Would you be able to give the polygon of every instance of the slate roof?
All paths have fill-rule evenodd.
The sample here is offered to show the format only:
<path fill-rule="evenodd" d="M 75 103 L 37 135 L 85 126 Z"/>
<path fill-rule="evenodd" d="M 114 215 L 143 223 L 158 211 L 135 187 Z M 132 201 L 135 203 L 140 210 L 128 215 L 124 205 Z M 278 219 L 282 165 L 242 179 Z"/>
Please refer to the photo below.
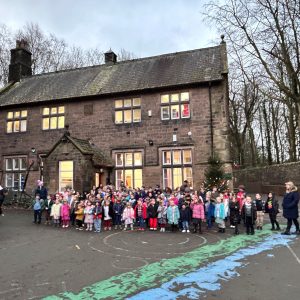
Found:
<path fill-rule="evenodd" d="M 94 66 L 48 73 L 26 77 L 21 79 L 21 81 L 5 88 L 0 91 L 0 106 L 32 103 L 61 100 L 88 96 L 107 95 L 133 91 L 140 92 L 144 90 L 166 87 L 171 87 L 204 82 L 222 80 L 222 73 L 226 71 L 226 63 L 222 59 L 224 52 L 223 44 L 218 46 L 188 51 L 174 53 L 150 57 L 119 62 L 112 64 L 105 64 Z"/>
<path fill-rule="evenodd" d="M 92 158 L 95 165 L 100 166 L 107 167 L 111 167 L 113 166 L 113 162 L 110 157 L 107 156 L 103 151 L 93 144 L 88 140 L 86 140 L 75 138 L 70 136 L 69 133 L 65 133 L 60 139 L 51 149 L 48 153 L 47 156 L 49 156 L 52 151 L 62 142 L 66 140 L 66 139 L 70 141 L 82 154 L 87 155 L 92 155 Z"/>

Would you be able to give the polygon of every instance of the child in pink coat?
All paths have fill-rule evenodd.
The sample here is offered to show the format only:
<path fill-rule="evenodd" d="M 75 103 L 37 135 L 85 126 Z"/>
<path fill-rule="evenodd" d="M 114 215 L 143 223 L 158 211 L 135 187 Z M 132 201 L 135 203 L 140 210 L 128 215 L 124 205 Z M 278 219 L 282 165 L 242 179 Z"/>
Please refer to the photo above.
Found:
<path fill-rule="evenodd" d="M 124 220 L 125 228 L 124 226 L 124 231 L 128 230 L 127 229 L 127 226 L 130 225 L 132 231 L 133 229 L 133 221 L 135 217 L 135 214 L 133 208 L 131 206 L 130 202 L 128 202 L 124 210 L 123 209 L 122 219 Z"/>
<path fill-rule="evenodd" d="M 192 220 L 194 227 L 193 233 L 196 233 L 198 228 L 199 228 L 199 233 L 202 233 L 201 224 L 205 219 L 205 214 L 204 205 L 202 201 L 199 201 L 199 198 L 196 196 L 194 196 L 193 200 L 190 206 L 190 207 L 192 211 Z"/>
<path fill-rule="evenodd" d="M 66 228 L 69 227 L 70 215 L 70 207 L 66 198 L 65 200 L 64 198 L 63 203 L 61 207 L 61 214 L 62 228 Z"/>

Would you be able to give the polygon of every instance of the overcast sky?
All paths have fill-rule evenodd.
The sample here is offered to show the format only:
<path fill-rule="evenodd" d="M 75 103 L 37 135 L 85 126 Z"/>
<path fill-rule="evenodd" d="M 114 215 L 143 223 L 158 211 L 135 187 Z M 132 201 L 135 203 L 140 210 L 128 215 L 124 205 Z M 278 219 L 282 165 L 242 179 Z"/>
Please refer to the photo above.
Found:
<path fill-rule="evenodd" d="M 220 39 L 218 34 L 204 23 L 202 15 L 204 0 L 74 0 L 0 0 L 0 22 L 15 30 L 21 28 L 27 22 L 38 23 L 43 30 L 67 41 L 69 45 L 75 45 L 85 48 L 96 47 L 105 51 L 110 48 L 117 52 L 122 48 L 141 57 L 193 49 L 215 45 Z"/>

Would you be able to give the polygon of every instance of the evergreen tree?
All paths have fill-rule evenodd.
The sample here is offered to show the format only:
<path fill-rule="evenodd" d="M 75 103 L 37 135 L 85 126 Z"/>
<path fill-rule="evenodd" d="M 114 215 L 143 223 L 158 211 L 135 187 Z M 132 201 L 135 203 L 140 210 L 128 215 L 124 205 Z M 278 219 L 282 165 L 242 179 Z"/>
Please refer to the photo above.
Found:
<path fill-rule="evenodd" d="M 204 185 L 205 189 L 210 190 L 214 189 L 213 188 L 213 187 L 217 187 L 218 191 L 223 191 L 228 188 L 227 187 L 227 181 L 224 177 L 225 173 L 223 167 L 223 163 L 216 155 L 209 157 L 208 164 L 209 164 L 204 174 L 206 179 L 205 178 Z"/>

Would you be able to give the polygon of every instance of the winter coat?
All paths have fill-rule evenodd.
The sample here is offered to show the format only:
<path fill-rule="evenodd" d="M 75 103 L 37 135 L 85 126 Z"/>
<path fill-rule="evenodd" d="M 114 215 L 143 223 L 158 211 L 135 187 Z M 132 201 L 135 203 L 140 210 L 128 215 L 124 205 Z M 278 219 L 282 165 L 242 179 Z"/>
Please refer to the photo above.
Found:
<path fill-rule="evenodd" d="M 185 209 L 181 209 L 180 212 L 180 219 L 182 222 L 187 221 L 187 222 L 191 222 L 192 216 L 192 212 L 190 208 L 191 207 L 186 207 Z"/>
<path fill-rule="evenodd" d="M 265 209 L 265 202 L 261 199 L 262 200 L 255 199 L 254 202 L 256 206 L 257 211 L 264 211 Z"/>
<path fill-rule="evenodd" d="M 236 199 L 238 203 L 239 201 L 240 209 L 242 209 L 244 202 L 245 196 L 245 192 L 243 192 L 239 191 L 237 194 Z"/>
<path fill-rule="evenodd" d="M 115 202 L 113 205 L 113 210 L 115 215 L 122 215 L 124 209 L 124 205 L 120 202 Z"/>
<path fill-rule="evenodd" d="M 240 209 L 239 202 L 232 202 L 232 200 L 229 204 L 230 215 L 230 219 L 232 223 L 238 223 L 240 220 Z"/>
<path fill-rule="evenodd" d="M 84 215 L 84 209 L 82 208 L 78 208 L 75 210 L 76 220 L 78 220 L 83 221 Z"/>
<path fill-rule="evenodd" d="M 48 195 L 48 193 L 47 189 L 43 186 L 39 187 L 35 190 L 35 195 L 39 195 L 40 197 L 40 199 L 46 200 Z"/>
<path fill-rule="evenodd" d="M 167 209 L 167 216 L 168 222 L 169 224 L 173 224 L 177 225 L 180 217 L 180 215 L 178 207 L 175 205 L 173 206 L 169 206 Z"/>
<path fill-rule="evenodd" d="M 275 198 L 275 196 L 271 197 L 273 198 L 267 198 L 266 202 L 265 203 L 265 208 L 264 208 L 266 213 L 270 213 L 268 214 L 275 216 L 279 213 L 279 206 L 278 202 Z"/>
<path fill-rule="evenodd" d="M 134 211 L 132 207 L 125 207 L 124 211 L 123 209 L 122 219 L 126 221 L 127 220 L 131 219 L 132 221 L 135 218 Z"/>
<path fill-rule="evenodd" d="M 148 207 L 147 208 L 147 214 L 148 218 L 157 218 L 158 212 L 157 214 L 158 205 L 157 203 L 153 205 L 151 204 L 150 203 Z"/>
<path fill-rule="evenodd" d="M 96 205 L 93 209 L 93 219 L 102 219 L 102 215 L 103 209 L 101 205 L 97 206 Z"/>
<path fill-rule="evenodd" d="M 63 204 L 61 207 L 61 217 L 63 221 L 67 221 L 70 220 L 70 208 L 69 204 Z"/>
<path fill-rule="evenodd" d="M 47 198 L 44 202 L 44 207 L 47 211 L 51 212 L 51 209 L 54 203 L 51 199 L 50 202 Z"/>
<path fill-rule="evenodd" d="M 147 219 L 147 207 L 145 203 L 142 203 L 142 215 L 143 219 Z M 137 220 L 138 216 L 138 205 L 136 205 L 134 210 L 135 212 L 135 217 Z"/>
<path fill-rule="evenodd" d="M 92 206 L 86 206 L 84 210 L 85 217 L 84 219 L 84 223 L 93 223 L 93 211 L 94 207 Z"/>
<path fill-rule="evenodd" d="M 158 211 L 157 209 L 158 215 L 158 220 L 159 224 L 166 224 L 167 222 L 167 207 L 165 206 L 158 206 Z"/>
<path fill-rule="evenodd" d="M 215 207 L 214 203 L 212 202 L 207 202 L 206 205 L 206 210 L 205 208 L 206 216 L 209 219 L 213 217 L 214 217 Z"/>
<path fill-rule="evenodd" d="M 251 216 L 253 224 L 254 222 L 257 218 L 257 212 L 255 204 L 252 201 L 251 204 Z M 246 214 L 246 203 L 245 203 L 242 208 L 241 213 L 242 219 L 246 222 L 247 215 Z"/>
<path fill-rule="evenodd" d="M 108 208 L 109 206 L 108 213 L 109 217 L 112 219 L 113 219 L 114 213 L 113 208 L 113 204 L 111 201 L 109 205 Z M 104 207 L 106 206 L 103 206 L 103 210 L 102 219 L 104 220 L 105 215 L 104 212 Z"/>
<path fill-rule="evenodd" d="M 287 219 L 297 219 L 299 215 L 298 212 L 299 194 L 297 191 L 291 191 L 293 192 L 286 193 L 284 196 L 282 205 L 283 209 L 283 216 Z"/>
<path fill-rule="evenodd" d="M 192 218 L 201 219 L 205 219 L 205 214 L 204 205 L 205 204 L 197 202 L 199 203 L 192 203 L 190 206 L 190 207 L 192 211 Z"/>
<path fill-rule="evenodd" d="M 60 216 L 61 210 L 61 205 L 59 202 L 58 204 L 54 203 L 52 206 L 51 212 L 51 216 L 55 219 L 59 219 L 61 215 Z"/>
<path fill-rule="evenodd" d="M 215 209 L 214 214 L 215 218 L 224 219 L 225 219 L 226 215 L 225 214 L 225 208 L 223 203 L 218 203 L 216 204 L 215 205 Z"/>

